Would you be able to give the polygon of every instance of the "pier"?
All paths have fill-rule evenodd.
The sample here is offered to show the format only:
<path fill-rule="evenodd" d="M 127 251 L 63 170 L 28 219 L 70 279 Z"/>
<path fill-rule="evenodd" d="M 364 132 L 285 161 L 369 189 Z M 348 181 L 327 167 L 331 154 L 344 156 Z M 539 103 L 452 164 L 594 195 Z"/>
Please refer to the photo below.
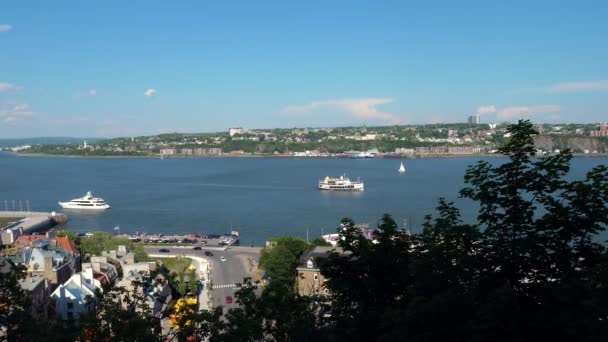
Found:
<path fill-rule="evenodd" d="M 1 227 L 0 238 L 2 245 L 11 245 L 19 236 L 29 234 L 46 231 L 58 224 L 65 224 L 67 221 L 67 216 L 62 213 L 50 212 L 52 213 L 44 212 L 18 211 L 0 211 L 0 218 L 16 218 L 17 220 L 5 227 Z"/>

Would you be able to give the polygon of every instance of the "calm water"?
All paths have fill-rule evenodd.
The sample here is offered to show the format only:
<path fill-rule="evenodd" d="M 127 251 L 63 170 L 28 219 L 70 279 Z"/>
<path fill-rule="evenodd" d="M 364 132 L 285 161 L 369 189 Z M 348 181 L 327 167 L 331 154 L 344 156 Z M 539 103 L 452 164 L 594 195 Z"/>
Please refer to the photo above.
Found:
<path fill-rule="evenodd" d="M 69 217 L 68 228 L 82 232 L 98 230 L 113 231 L 113 227 L 120 225 L 122 233 L 138 231 L 172 233 L 200 232 L 207 233 L 222 233 L 230 231 L 231 226 L 241 233 L 241 243 L 261 245 L 269 236 L 286 235 L 306 236 L 307 227 L 312 240 L 323 232 L 334 231 L 341 217 L 351 217 L 358 223 L 368 223 L 373 226 L 383 213 L 391 213 L 401 226 L 405 219 L 412 220 L 414 231 L 419 231 L 424 216 L 433 211 L 440 196 L 456 201 L 466 221 L 473 219 L 476 207 L 472 202 L 458 199 L 458 192 L 462 187 L 465 168 L 480 158 L 407 159 L 405 163 L 408 170 L 401 176 L 397 171 L 399 160 L 290 159 L 230 158 L 182 159 L 119 159 L 47 158 L 20 157 L 0 152 L 0 210 L 4 210 L 4 200 L 9 200 L 9 210 L 13 200 L 29 200 L 31 209 L 39 211 L 62 211 L 56 202 L 80 197 L 88 190 L 105 199 L 113 208 L 107 211 L 96 213 L 63 210 Z M 327 175 L 339 176 L 344 173 L 351 178 L 361 177 L 365 182 L 366 191 L 358 193 L 335 193 L 321 192 L 316 189 L 317 180 Z M 571 177 L 581 177 L 595 165 L 608 164 L 608 158 L 578 158 L 573 161 Z M 491 159 L 498 163 L 502 159 Z"/>

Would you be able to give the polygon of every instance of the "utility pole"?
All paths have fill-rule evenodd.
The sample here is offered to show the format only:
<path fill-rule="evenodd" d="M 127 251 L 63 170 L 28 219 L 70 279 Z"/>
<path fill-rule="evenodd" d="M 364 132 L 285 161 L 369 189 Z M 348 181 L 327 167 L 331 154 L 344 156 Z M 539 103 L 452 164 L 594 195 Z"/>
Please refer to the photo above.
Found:
<path fill-rule="evenodd" d="M 306 240 L 308 244 L 309 242 L 309 230 L 307 226 L 306 231 Z"/>

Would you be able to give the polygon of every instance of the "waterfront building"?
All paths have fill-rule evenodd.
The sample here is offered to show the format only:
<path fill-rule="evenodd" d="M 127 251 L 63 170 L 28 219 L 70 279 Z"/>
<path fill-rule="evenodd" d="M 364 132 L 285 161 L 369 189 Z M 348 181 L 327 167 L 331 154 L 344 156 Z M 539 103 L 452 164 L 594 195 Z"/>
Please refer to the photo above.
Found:
<path fill-rule="evenodd" d="M 448 152 L 448 147 L 446 146 L 424 146 L 420 147 L 416 147 L 414 152 L 418 155 L 433 154 L 447 154 Z"/>
<path fill-rule="evenodd" d="M 414 155 L 415 151 L 415 149 L 411 148 L 396 148 L 395 150 L 395 154 L 402 155 L 410 156 Z"/>
<path fill-rule="evenodd" d="M 448 154 L 462 155 L 465 154 L 474 154 L 481 153 L 482 149 L 481 147 L 467 146 L 449 146 L 448 149 Z"/>
<path fill-rule="evenodd" d="M 595 130 L 590 131 L 590 136 L 593 137 L 608 137 L 608 124 L 604 123 L 597 126 Z"/>
<path fill-rule="evenodd" d="M 329 293 L 325 286 L 326 278 L 321 274 L 318 261 L 325 258 L 332 252 L 336 252 L 339 254 L 346 254 L 340 247 L 324 247 L 318 246 L 303 253 L 297 268 L 297 275 L 296 279 L 298 294 L 303 296 L 318 295 L 328 295 Z"/>

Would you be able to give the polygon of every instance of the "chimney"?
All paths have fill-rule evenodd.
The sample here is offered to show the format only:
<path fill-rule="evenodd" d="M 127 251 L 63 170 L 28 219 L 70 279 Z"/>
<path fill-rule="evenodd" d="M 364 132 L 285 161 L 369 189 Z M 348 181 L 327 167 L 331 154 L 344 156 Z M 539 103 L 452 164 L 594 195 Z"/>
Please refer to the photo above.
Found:
<path fill-rule="evenodd" d="M 94 275 L 93 274 L 93 268 L 87 268 L 84 272 L 89 283 L 93 284 Z"/>

